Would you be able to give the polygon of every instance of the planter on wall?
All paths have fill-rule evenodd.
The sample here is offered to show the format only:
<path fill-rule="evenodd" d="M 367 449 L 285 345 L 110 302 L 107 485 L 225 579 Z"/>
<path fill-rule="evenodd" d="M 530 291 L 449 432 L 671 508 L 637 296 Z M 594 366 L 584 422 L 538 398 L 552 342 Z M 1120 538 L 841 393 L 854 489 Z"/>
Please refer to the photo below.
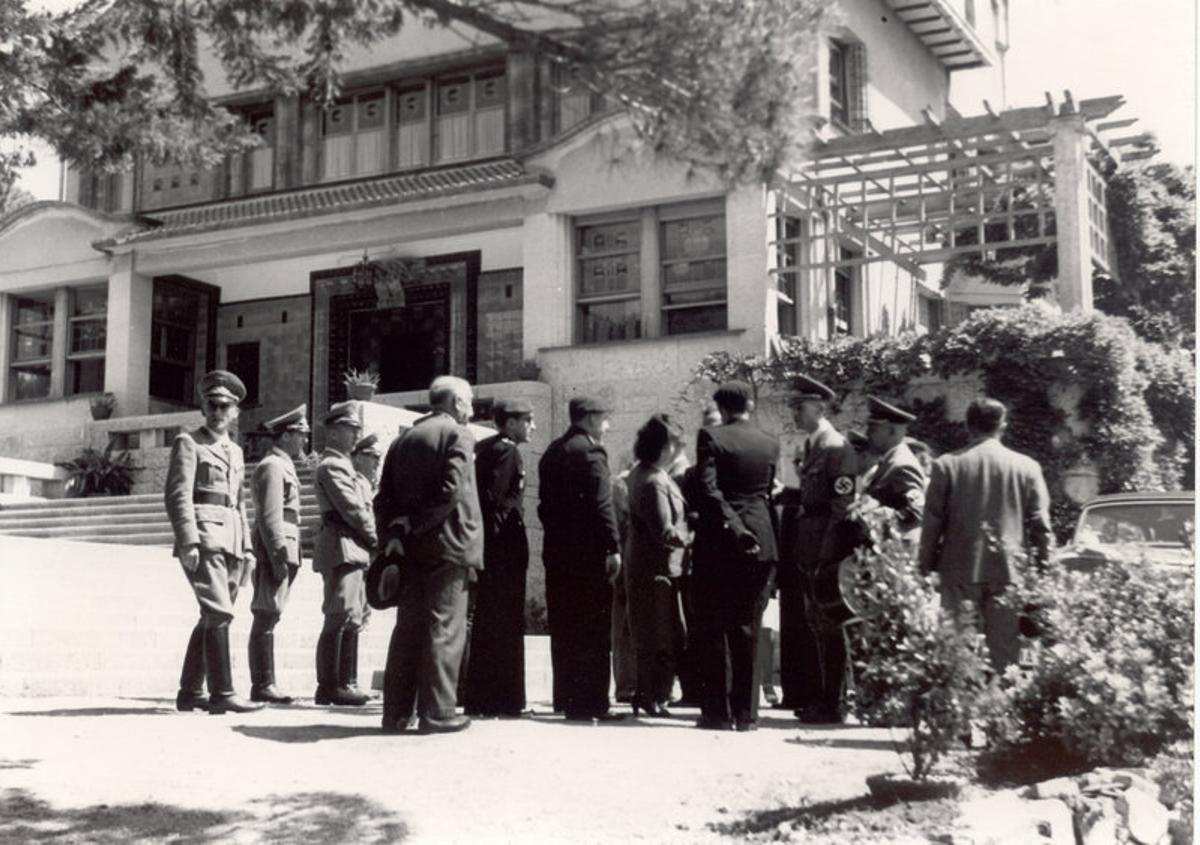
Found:
<path fill-rule="evenodd" d="M 93 397 L 89 402 L 90 411 L 93 420 L 105 420 L 111 418 L 115 410 L 116 400 L 112 393 L 106 393 L 99 396 Z"/>
<path fill-rule="evenodd" d="M 351 399 L 359 401 L 371 401 L 377 391 L 377 387 L 369 384 L 353 384 L 348 386 L 348 394 Z"/>

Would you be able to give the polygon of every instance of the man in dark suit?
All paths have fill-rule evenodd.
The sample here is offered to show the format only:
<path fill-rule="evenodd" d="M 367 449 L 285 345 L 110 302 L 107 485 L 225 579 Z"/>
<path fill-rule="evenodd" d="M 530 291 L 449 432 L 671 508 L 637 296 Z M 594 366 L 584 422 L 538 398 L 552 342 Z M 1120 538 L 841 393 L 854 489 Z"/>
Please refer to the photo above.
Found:
<path fill-rule="evenodd" d="M 569 401 L 570 428 L 547 448 L 539 464 L 539 515 L 544 529 L 543 558 L 546 571 L 546 602 L 550 630 L 554 707 L 571 720 L 615 721 L 623 717 L 611 712 L 608 694 L 610 677 L 612 585 L 620 571 L 619 534 L 613 503 L 607 452 L 601 442 L 608 427 L 609 407 L 596 398 L 576 397 Z"/>
<path fill-rule="evenodd" d="M 977 399 L 967 408 L 966 421 L 971 441 L 967 447 L 941 457 L 933 463 L 920 540 L 919 560 L 922 571 L 939 573 L 943 606 L 961 612 L 961 622 L 973 624 L 985 635 L 994 667 L 999 671 L 1017 660 L 1019 650 L 1017 609 L 1005 606 L 1001 600 L 1012 577 L 1009 558 L 1013 552 L 1026 551 L 1037 565 L 1045 565 L 1050 543 L 1049 496 L 1040 466 L 1032 459 L 1005 447 L 1001 442 L 1007 416 L 1006 406 L 994 399 Z"/>
<path fill-rule="evenodd" d="M 859 461 L 856 452 L 826 418 L 827 408 L 835 393 L 827 386 L 802 374 L 795 379 L 794 411 L 797 427 L 808 435 L 804 447 L 795 462 L 800 487 L 787 490 L 780 497 L 794 515 L 791 531 L 793 547 L 785 551 L 780 580 L 781 674 L 785 702 L 791 705 L 801 722 L 824 723 L 841 721 L 840 700 L 846 661 L 844 641 L 840 630 L 821 621 L 813 594 L 814 584 L 822 570 L 835 565 L 852 549 L 855 536 L 847 519 L 855 495 Z"/>
<path fill-rule="evenodd" d="M 524 400 L 497 400 L 492 411 L 499 433 L 479 443 L 476 449 L 476 475 L 484 527 L 484 567 L 475 586 L 475 604 L 469 644 L 470 661 L 463 704 L 467 715 L 519 717 L 525 708 L 524 630 L 526 583 L 529 549 L 523 514 L 525 471 L 519 444 L 526 443 L 535 429 L 532 406 Z"/>
<path fill-rule="evenodd" d="M 396 623 L 389 647 L 384 684 L 383 731 L 404 731 L 415 706 L 423 733 L 453 732 L 469 727 L 470 717 L 456 715 L 456 692 L 466 638 L 468 573 L 483 568 L 483 521 L 476 484 L 474 439 L 466 425 L 472 413 L 473 390 L 465 380 L 450 375 L 436 378 L 428 390 L 432 412 L 393 442 L 385 457 L 375 509 L 387 556 L 404 554 L 405 562 Z"/>
<path fill-rule="evenodd" d="M 235 598 L 255 565 L 243 498 L 244 461 L 241 448 L 230 440 L 229 429 L 238 416 L 238 404 L 246 395 L 245 386 L 235 374 L 219 370 L 207 373 L 199 385 L 205 424 L 197 430 L 179 434 L 173 443 L 164 493 L 165 506 L 174 532 L 174 551 L 199 605 L 200 615 L 187 646 L 176 704 L 180 711 L 206 710 L 212 714 L 260 710 L 264 704 L 244 701 L 233 692 L 229 647 L 229 631 Z M 209 697 L 203 696 L 203 684 L 207 673 Z"/>
<path fill-rule="evenodd" d="M 252 479 L 251 492 L 255 508 L 253 544 L 257 564 L 253 577 L 254 592 L 251 607 L 254 618 L 248 644 L 248 654 L 252 686 L 250 699 L 267 703 L 290 704 L 294 699 L 275 688 L 274 655 L 274 630 L 287 603 L 291 586 L 301 566 L 300 511 L 301 490 L 293 459 L 302 453 L 309 433 L 306 404 L 264 423 L 262 428 L 272 436 L 272 447 L 255 468 Z"/>
<path fill-rule="evenodd" d="M 700 689 L 701 716 L 697 728 L 751 730 L 756 727 L 760 683 L 756 651 L 761 621 L 773 584 L 775 566 L 778 558 L 770 499 L 779 455 L 779 440 L 753 425 L 749 419 L 754 406 L 751 387 L 741 382 L 730 382 L 719 387 L 713 397 L 722 417 L 722 426 L 703 429 L 698 433 L 696 477 L 699 490 L 699 510 L 694 548 L 692 583 L 695 624 L 693 635 Z"/>
<path fill-rule="evenodd" d="M 315 492 L 322 520 L 314 542 L 313 568 L 322 575 L 324 583 L 323 611 L 324 623 L 317 647 L 318 686 L 313 702 L 322 705 L 362 706 L 370 699 L 356 687 L 358 640 L 364 619 L 365 597 L 365 571 L 377 546 L 378 538 L 370 499 L 360 482 L 351 455 L 361 432 L 360 408 L 355 401 L 334 404 L 325 419 L 326 445 L 315 474 Z"/>
<path fill-rule="evenodd" d="M 873 396 L 868 398 L 869 417 L 867 435 L 872 451 L 881 456 L 865 479 L 863 495 L 873 502 L 889 510 L 895 515 L 901 535 L 914 546 L 918 540 L 925 503 L 926 478 L 920 463 L 908 444 L 907 429 L 916 416 Z"/>

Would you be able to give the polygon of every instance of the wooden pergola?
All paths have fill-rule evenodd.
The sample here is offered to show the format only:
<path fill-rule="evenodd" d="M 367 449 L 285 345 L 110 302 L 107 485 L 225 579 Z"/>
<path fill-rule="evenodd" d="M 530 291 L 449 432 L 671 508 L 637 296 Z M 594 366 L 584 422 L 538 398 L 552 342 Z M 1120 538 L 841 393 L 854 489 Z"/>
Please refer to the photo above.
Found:
<path fill-rule="evenodd" d="M 1125 102 L 1120 95 L 1075 102 L 1069 91 L 1059 103 L 1047 93 L 1045 105 L 995 111 L 984 101 L 985 114 L 937 120 L 927 109 L 921 125 L 814 141 L 809 158 L 793 172 L 780 175 L 774 189 L 776 275 L 783 278 L 878 262 L 893 263 L 921 281 L 925 278 L 924 266 L 969 253 L 990 255 L 1002 250 L 1056 244 L 1059 251 L 1060 300 L 1065 307 L 1091 308 L 1091 270 L 1110 271 L 1104 174 L 1124 162 L 1154 154 L 1151 135 L 1121 133 L 1137 120 L 1115 116 Z"/>

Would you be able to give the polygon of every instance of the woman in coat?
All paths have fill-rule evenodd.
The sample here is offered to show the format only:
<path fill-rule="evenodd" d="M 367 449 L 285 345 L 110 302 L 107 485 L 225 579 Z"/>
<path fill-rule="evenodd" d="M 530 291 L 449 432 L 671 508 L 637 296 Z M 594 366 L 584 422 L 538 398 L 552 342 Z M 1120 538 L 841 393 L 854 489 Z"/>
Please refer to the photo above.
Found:
<path fill-rule="evenodd" d="M 637 670 L 637 691 L 632 702 L 635 715 L 640 709 L 652 716 L 670 716 L 666 708 L 674 682 L 674 660 L 684 633 L 679 589 L 684 549 L 691 542 L 683 495 L 667 472 L 683 447 L 683 431 L 667 415 L 654 415 L 638 432 L 634 452 L 637 463 L 626 478 L 630 520 L 624 551 L 626 588 Z"/>

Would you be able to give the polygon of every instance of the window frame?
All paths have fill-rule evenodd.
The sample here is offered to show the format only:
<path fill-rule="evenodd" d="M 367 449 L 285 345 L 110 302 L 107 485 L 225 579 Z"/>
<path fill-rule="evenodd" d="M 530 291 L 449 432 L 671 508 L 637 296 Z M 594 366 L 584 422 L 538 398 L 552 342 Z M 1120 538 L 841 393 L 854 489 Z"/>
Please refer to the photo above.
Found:
<path fill-rule="evenodd" d="M 13 402 L 39 401 L 54 398 L 55 342 L 58 289 L 30 291 L 23 294 L 9 294 L 11 311 L 8 342 L 9 346 L 8 375 L 9 386 L 6 401 Z M 18 355 L 20 327 L 49 328 L 49 335 L 43 339 L 47 346 L 47 355 L 22 360 Z M 47 367 L 49 374 L 45 393 L 37 396 L 17 396 L 17 372 L 21 370 L 41 369 Z M 18 316 L 23 301 L 45 305 L 45 301 L 34 297 L 50 295 L 50 319 L 20 322 Z"/>
<path fill-rule="evenodd" d="M 333 107 L 349 108 L 351 117 L 350 139 L 350 159 L 352 163 L 352 173 L 333 176 L 328 175 L 328 160 L 325 148 L 327 122 L 329 118 L 329 109 L 319 110 L 320 122 L 318 129 L 319 145 L 319 183 L 339 182 L 374 177 L 388 173 L 392 169 L 395 158 L 393 136 L 394 123 L 393 84 L 377 84 L 346 92 L 336 100 Z M 360 129 L 360 101 L 381 96 L 383 114 L 379 127 L 383 135 L 383 149 L 377 169 L 367 172 L 358 172 Z"/>
<path fill-rule="evenodd" d="M 844 40 L 832 38 L 828 40 L 829 59 L 828 64 L 829 79 L 827 89 L 830 104 L 829 113 L 830 121 L 839 129 L 845 132 L 851 132 L 852 112 L 850 82 L 850 45 Z M 841 99 L 834 96 L 835 81 L 840 89 Z"/>
<path fill-rule="evenodd" d="M 154 398 L 170 402 L 190 403 L 194 387 L 197 351 L 196 347 L 200 333 L 198 325 L 200 312 L 202 305 L 200 294 L 174 285 L 163 288 L 165 294 L 188 296 L 194 298 L 196 306 L 196 318 L 190 326 L 180 322 L 164 319 L 154 314 L 152 305 L 150 355 L 149 365 L 152 374 L 155 364 L 184 369 L 184 387 L 182 398 L 155 394 L 151 388 L 150 395 Z M 188 333 L 190 341 L 187 345 L 188 353 L 187 360 L 169 358 L 165 353 L 160 353 L 155 342 L 158 326 L 183 330 Z"/>
<path fill-rule="evenodd" d="M 239 114 L 250 130 L 254 131 L 255 124 L 265 118 L 271 119 L 271 125 L 269 142 L 230 157 L 229 166 L 229 194 L 233 197 L 249 196 L 272 191 L 277 187 L 275 168 L 279 151 L 279 125 L 274 100 L 240 109 Z M 271 154 L 269 184 L 257 188 L 252 186 L 254 155 L 264 149 L 269 150 Z M 240 184 L 235 184 L 235 170 Z M 235 157 L 241 160 L 234 166 Z"/>
<path fill-rule="evenodd" d="M 572 290 L 574 299 L 575 326 L 573 335 L 577 344 L 611 342 L 615 339 L 593 340 L 583 340 L 583 324 L 581 308 L 588 306 L 637 301 L 642 311 L 642 318 L 637 323 L 635 336 L 614 340 L 635 340 L 645 336 L 643 293 L 646 282 L 643 271 L 646 246 L 644 236 L 643 209 L 636 208 L 600 215 L 591 215 L 574 219 L 572 228 L 573 276 Z M 583 295 L 581 289 L 584 277 L 583 267 L 585 262 L 623 255 L 634 257 L 632 264 L 637 267 L 638 279 L 636 287 L 628 291 Z M 587 253 L 583 253 L 581 239 L 585 229 L 628 222 L 637 234 L 637 243 L 634 249 L 608 249 Z"/>
<path fill-rule="evenodd" d="M 102 367 L 102 374 L 106 356 L 108 303 L 107 283 L 71 288 L 69 294 L 69 308 L 67 320 L 66 355 L 66 373 L 67 377 L 64 381 L 64 394 L 69 396 L 84 395 L 103 392 L 103 378 L 100 390 L 77 390 L 74 386 L 75 365 L 84 362 L 100 360 Z M 104 326 L 104 343 L 99 350 L 75 351 L 75 327 L 81 324 L 98 322 Z M 104 291 L 104 312 L 82 315 L 77 313 L 79 296 L 83 292 Z"/>
<path fill-rule="evenodd" d="M 507 68 L 504 64 L 489 64 L 481 66 L 439 73 L 426 78 L 429 93 L 427 115 L 430 126 L 429 166 L 440 166 L 457 164 L 500 156 L 507 154 L 510 146 L 509 123 L 511 113 L 510 90 Z M 468 119 L 468 153 L 462 157 L 447 158 L 441 154 L 440 147 L 442 136 L 440 129 L 440 95 L 444 85 L 461 84 L 464 79 L 468 93 L 465 113 Z M 478 103 L 478 85 L 480 78 L 498 77 L 503 80 L 502 132 L 503 136 L 500 150 L 483 154 L 479 152 L 476 118 L 480 110 Z"/>

